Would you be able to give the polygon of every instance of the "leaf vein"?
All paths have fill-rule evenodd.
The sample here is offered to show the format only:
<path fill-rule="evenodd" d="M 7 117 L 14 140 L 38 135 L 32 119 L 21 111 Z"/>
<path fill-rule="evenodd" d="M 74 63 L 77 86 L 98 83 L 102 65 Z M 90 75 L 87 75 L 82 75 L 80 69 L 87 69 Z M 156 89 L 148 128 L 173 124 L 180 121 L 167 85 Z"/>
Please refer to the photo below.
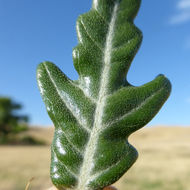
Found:
<path fill-rule="evenodd" d="M 83 21 L 81 19 L 80 22 L 82 24 L 83 28 L 87 35 L 91 40 L 101 51 L 102 53 L 103 51 L 103 50 L 96 41 L 89 33 L 87 30 L 85 25 Z"/>
<path fill-rule="evenodd" d="M 103 17 L 97 9 L 95 9 L 96 14 L 105 22 L 105 25 L 106 23 L 109 27 L 109 24 L 107 20 Z"/>
<path fill-rule="evenodd" d="M 138 37 L 133 37 L 135 38 L 130 39 L 126 42 L 122 44 L 121 45 L 114 48 L 113 47 L 113 51 L 117 51 L 120 50 L 128 45 L 132 43 L 132 41 L 136 40 L 137 38 Z"/>
<path fill-rule="evenodd" d="M 118 165 L 122 160 L 122 158 L 120 159 L 115 163 L 111 165 L 105 169 L 95 173 L 95 174 L 91 176 L 90 181 L 93 180 L 94 180 L 99 176 L 105 173 L 109 170 Z M 130 153 L 128 152 L 125 156 L 124 158 Z"/>
<path fill-rule="evenodd" d="M 158 93 L 162 90 L 163 90 L 163 87 L 161 88 L 157 91 L 147 98 L 140 104 L 136 107 L 135 107 L 131 110 L 129 111 L 131 112 L 128 112 L 122 116 L 115 120 L 115 121 L 105 125 L 103 128 L 104 129 L 108 127 L 121 121 L 126 118 L 133 113 L 141 108 L 150 100 Z"/>
<path fill-rule="evenodd" d="M 65 168 L 67 172 L 71 174 L 73 177 L 77 178 L 78 176 L 66 166 L 63 162 L 59 161 L 59 165 L 60 164 Z M 59 160 L 56 152 L 52 146 L 52 150 L 54 154 L 54 156 L 57 157 L 55 158 Z"/>
<path fill-rule="evenodd" d="M 58 128 L 58 132 L 57 130 L 58 134 L 59 134 L 63 133 L 66 139 L 72 148 L 78 153 L 82 156 L 82 152 L 71 142 L 65 132 L 62 131 L 64 130 L 59 130 Z M 59 128 L 60 128 L 60 124 L 58 123 Z"/>
<path fill-rule="evenodd" d="M 90 133 L 90 131 L 88 127 L 87 128 L 86 123 L 82 122 L 81 121 L 81 120 L 83 121 L 83 119 L 82 119 L 80 120 L 77 116 L 77 114 L 75 114 L 71 107 L 72 106 L 67 105 L 70 103 L 65 102 L 65 99 L 61 94 L 57 88 L 56 84 L 51 74 L 46 65 L 44 65 L 46 71 L 50 79 L 50 80 L 52 83 L 58 95 L 65 104 L 68 109 L 72 115 L 73 115 L 80 126 L 80 127 L 84 129 L 89 133 Z"/>
<path fill-rule="evenodd" d="M 85 92 L 81 87 L 82 86 L 72 83 L 74 87 L 75 86 L 77 88 L 78 88 L 83 92 L 85 97 L 91 101 L 91 102 L 96 104 L 96 100 L 90 96 L 86 95 L 88 94 L 86 93 Z"/>

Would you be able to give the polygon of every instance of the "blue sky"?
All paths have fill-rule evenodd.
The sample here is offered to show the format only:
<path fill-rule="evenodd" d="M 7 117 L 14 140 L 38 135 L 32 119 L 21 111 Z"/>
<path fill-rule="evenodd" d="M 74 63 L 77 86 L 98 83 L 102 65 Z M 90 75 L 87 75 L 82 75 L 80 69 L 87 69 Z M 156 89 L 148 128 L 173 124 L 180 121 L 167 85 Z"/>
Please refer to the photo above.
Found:
<path fill-rule="evenodd" d="M 52 61 L 57 65 L 72 79 L 77 79 L 77 74 L 73 67 L 72 58 L 72 48 L 77 45 L 77 39 L 75 26 L 77 17 L 82 13 L 87 12 L 91 6 L 91 0 L 71 0 L 67 1 L 59 0 L 0 0 L 0 95 L 6 95 L 12 97 L 14 100 L 23 104 L 24 108 L 22 112 L 29 115 L 31 124 L 46 125 L 51 125 L 51 122 L 47 114 L 38 90 L 36 80 L 36 68 L 39 63 L 46 60 Z M 163 73 L 171 80 L 173 87 L 171 96 L 160 112 L 148 125 L 157 125 L 161 124 L 168 125 L 183 125 L 190 126 L 190 33 L 190 0 L 154 0 L 152 1 L 142 0 L 142 5 L 138 15 L 135 21 L 136 25 L 142 30 L 144 37 L 141 48 L 134 60 L 127 78 L 134 85 L 140 85 L 150 81 L 155 78 L 158 74 Z"/>

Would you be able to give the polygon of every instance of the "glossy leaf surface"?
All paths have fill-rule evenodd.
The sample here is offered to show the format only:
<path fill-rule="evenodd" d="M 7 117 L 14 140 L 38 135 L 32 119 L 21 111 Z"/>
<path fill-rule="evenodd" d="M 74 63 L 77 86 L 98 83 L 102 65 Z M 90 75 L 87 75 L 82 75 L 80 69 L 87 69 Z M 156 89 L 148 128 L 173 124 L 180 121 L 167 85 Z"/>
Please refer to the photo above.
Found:
<path fill-rule="evenodd" d="M 126 81 L 126 76 L 131 63 L 142 41 L 142 35 L 139 29 L 134 26 L 133 21 L 137 13 L 140 6 L 140 0 L 94 0 L 91 11 L 79 17 L 77 23 L 77 28 L 79 44 L 73 51 L 73 55 L 74 65 L 79 75 L 78 81 L 73 81 L 68 78 L 53 64 L 49 62 L 45 62 L 39 65 L 37 73 L 38 84 L 49 115 L 55 126 L 55 133 L 52 145 L 51 177 L 54 184 L 58 189 L 95 190 L 100 190 L 118 180 L 133 164 L 136 160 L 138 155 L 136 150 L 127 140 L 130 134 L 147 124 L 155 115 L 160 109 L 170 94 L 171 86 L 169 81 L 163 75 L 159 75 L 156 79 L 142 86 L 138 87 L 133 86 Z"/>

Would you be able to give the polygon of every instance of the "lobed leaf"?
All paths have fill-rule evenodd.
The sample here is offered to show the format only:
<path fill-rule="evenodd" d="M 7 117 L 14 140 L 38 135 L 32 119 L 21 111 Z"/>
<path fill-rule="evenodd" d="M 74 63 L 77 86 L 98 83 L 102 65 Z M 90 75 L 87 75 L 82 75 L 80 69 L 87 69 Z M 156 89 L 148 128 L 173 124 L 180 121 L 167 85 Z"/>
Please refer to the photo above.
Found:
<path fill-rule="evenodd" d="M 94 0 L 91 11 L 78 17 L 77 26 L 79 45 L 73 49 L 73 57 L 74 65 L 79 75 L 79 79 L 76 81 L 69 80 L 53 63 L 45 62 L 40 64 L 37 71 L 37 78 L 39 87 L 49 115 L 55 126 L 55 130 L 54 139 L 52 144 L 51 177 L 54 184 L 58 189 L 89 190 L 100 190 L 118 180 L 133 164 L 136 161 L 138 154 L 135 148 L 129 144 L 128 139 L 129 135 L 147 124 L 155 115 L 160 109 L 169 96 L 171 88 L 171 84 L 165 76 L 161 75 L 151 82 L 139 87 L 132 86 L 126 81 L 126 76 L 132 61 L 140 46 L 142 39 L 141 31 L 132 23 L 140 6 L 140 0 Z"/>

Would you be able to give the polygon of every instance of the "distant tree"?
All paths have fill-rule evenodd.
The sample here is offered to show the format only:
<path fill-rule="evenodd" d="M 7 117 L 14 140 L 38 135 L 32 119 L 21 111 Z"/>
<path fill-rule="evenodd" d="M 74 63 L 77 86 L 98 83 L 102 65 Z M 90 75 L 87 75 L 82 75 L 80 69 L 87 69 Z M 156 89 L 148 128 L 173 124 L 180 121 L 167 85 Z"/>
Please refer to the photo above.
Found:
<path fill-rule="evenodd" d="M 0 137 L 5 137 L 11 134 L 17 133 L 23 131 L 27 129 L 27 125 L 28 117 L 23 115 L 18 115 L 17 112 L 18 110 L 22 109 L 22 105 L 15 102 L 8 97 L 0 97 Z"/>

